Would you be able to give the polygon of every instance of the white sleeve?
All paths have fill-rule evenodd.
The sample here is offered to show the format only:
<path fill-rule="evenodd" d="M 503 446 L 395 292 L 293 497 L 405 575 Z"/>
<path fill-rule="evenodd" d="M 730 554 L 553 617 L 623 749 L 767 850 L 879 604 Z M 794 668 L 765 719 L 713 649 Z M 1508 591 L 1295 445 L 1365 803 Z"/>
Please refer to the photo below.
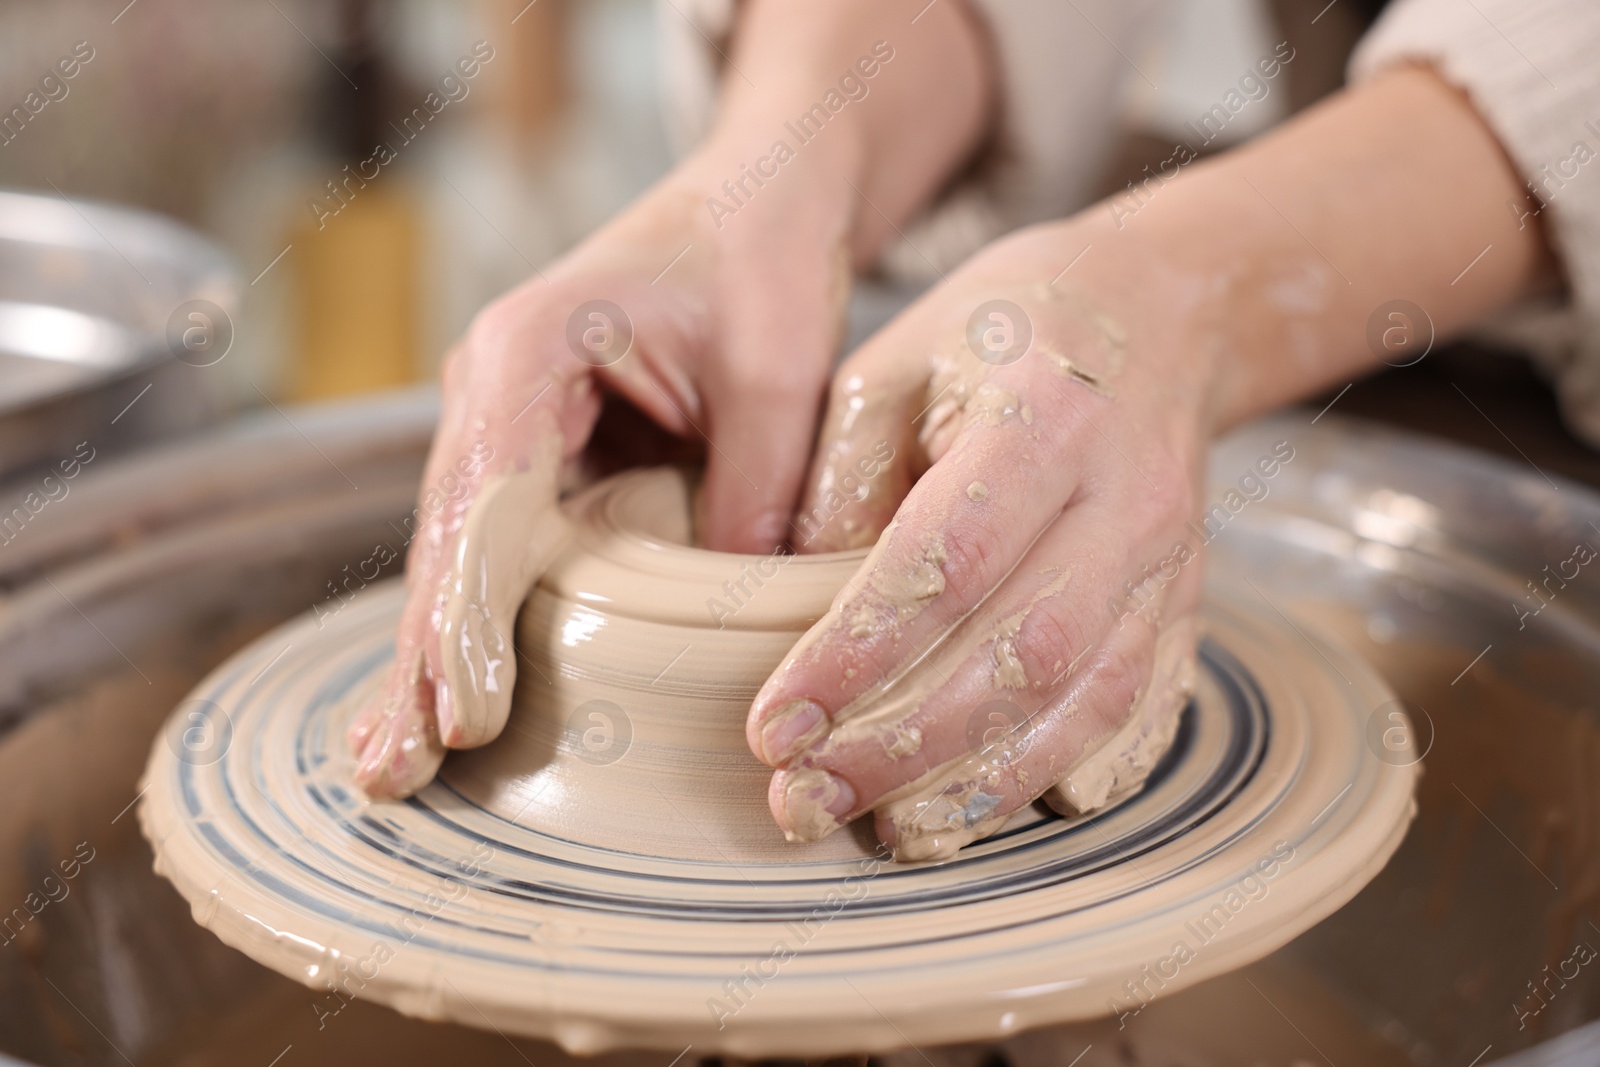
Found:
<path fill-rule="evenodd" d="M 1064 216 L 1082 207 L 1094 193 L 1122 127 L 1122 88 L 1140 44 L 1165 0 L 933 0 L 940 3 L 965 2 L 983 23 L 995 57 L 998 96 L 997 123 L 981 157 L 925 212 L 905 228 L 905 238 L 885 250 L 883 267 L 890 275 L 927 280 L 951 268 L 998 235 L 1028 223 Z M 708 131 L 737 6 L 734 0 L 658 0 L 667 123 L 675 144 L 684 151 Z M 888 42 L 897 49 L 915 48 L 917 27 L 909 21 L 900 38 Z"/>
<path fill-rule="evenodd" d="M 1600 4 L 1593 0 L 1395 0 L 1356 50 L 1348 70 L 1353 84 L 1395 63 L 1426 62 L 1468 95 L 1524 179 L 1533 198 L 1510 202 L 1504 208 L 1527 225 L 1543 225 L 1561 263 L 1567 288 L 1560 298 L 1521 308 L 1488 331 L 1529 349 L 1555 378 L 1565 414 L 1574 431 L 1600 447 Z"/>

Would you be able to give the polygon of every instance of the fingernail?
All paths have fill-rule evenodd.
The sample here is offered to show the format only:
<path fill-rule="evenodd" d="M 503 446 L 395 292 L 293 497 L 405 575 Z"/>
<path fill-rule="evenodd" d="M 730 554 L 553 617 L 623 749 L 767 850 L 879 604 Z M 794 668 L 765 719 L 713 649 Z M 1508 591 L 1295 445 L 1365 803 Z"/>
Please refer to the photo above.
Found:
<path fill-rule="evenodd" d="M 761 758 L 771 766 L 780 766 L 809 746 L 827 730 L 828 720 L 825 710 L 812 700 L 798 699 L 787 702 L 775 710 L 762 725 L 760 736 Z"/>
<path fill-rule="evenodd" d="M 856 806 L 856 794 L 848 782 L 823 770 L 812 768 L 804 768 L 796 771 L 781 771 L 783 796 L 783 828 L 787 839 L 793 842 L 808 842 L 820 840 L 840 828 L 842 821 Z"/>

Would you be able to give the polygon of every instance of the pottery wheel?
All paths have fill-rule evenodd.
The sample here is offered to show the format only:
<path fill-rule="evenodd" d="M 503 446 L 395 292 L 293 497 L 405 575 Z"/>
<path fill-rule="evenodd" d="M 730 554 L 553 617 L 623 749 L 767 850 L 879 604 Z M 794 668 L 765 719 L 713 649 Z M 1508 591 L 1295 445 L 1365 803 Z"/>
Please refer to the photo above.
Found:
<path fill-rule="evenodd" d="M 641 650 L 640 691 L 622 725 L 593 714 L 613 705 L 543 708 L 532 666 L 523 670 L 508 735 L 483 749 L 451 755 L 437 781 L 406 802 L 369 803 L 353 785 L 343 736 L 354 702 L 388 666 L 403 591 L 392 584 L 365 589 L 330 619 L 303 618 L 263 638 L 214 672 L 177 711 L 153 749 L 140 816 L 162 872 L 191 903 L 196 920 L 254 959 L 334 996 L 369 998 L 410 1014 L 552 1039 L 577 1053 L 629 1047 L 760 1056 L 814 1056 L 988 1039 L 1040 1025 L 1137 1010 L 1142 1002 L 1262 957 L 1338 909 L 1377 873 L 1398 845 L 1412 813 L 1416 762 L 1383 747 L 1390 693 L 1365 663 L 1284 618 L 1255 594 L 1211 600 L 1206 609 L 1199 687 L 1171 749 L 1140 792 L 1090 816 L 1067 821 L 1037 806 L 943 865 L 898 865 L 882 857 L 860 823 L 815 846 L 787 845 L 765 812 L 765 770 L 743 748 L 743 715 L 718 713 L 703 752 L 656 743 L 678 712 L 698 700 L 690 652 L 667 674 Z M 591 744 L 591 730 L 628 742 L 620 759 Z"/>

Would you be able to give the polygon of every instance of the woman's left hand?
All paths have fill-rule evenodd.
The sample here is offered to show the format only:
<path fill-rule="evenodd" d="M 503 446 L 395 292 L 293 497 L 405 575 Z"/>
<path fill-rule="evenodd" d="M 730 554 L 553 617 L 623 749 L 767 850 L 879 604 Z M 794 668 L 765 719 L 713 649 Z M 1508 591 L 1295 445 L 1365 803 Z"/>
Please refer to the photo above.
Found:
<path fill-rule="evenodd" d="M 990 247 L 866 343 L 837 370 L 804 504 L 795 521 L 803 552 L 875 545 L 853 580 L 762 688 L 746 728 L 753 751 L 773 768 L 770 807 L 790 839 L 815 841 L 867 811 L 877 810 L 877 834 L 904 859 L 943 857 L 998 828 L 1009 815 L 1058 786 L 1054 800 L 1087 811 L 1141 780 L 1167 743 L 1192 689 L 1201 546 L 1188 529 L 1207 438 L 1207 360 L 1191 339 L 1183 290 L 1156 264 L 1125 262 L 1105 251 L 1062 270 L 1097 235 L 1092 225 L 1071 222 L 1030 229 Z M 1102 756 L 1082 762 L 1117 734 Z"/>

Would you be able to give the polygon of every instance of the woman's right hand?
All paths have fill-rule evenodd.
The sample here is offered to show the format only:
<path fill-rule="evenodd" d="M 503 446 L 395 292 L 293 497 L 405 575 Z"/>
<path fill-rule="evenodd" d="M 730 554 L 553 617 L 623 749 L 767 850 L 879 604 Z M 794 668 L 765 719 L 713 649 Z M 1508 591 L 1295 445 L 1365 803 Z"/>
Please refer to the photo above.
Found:
<path fill-rule="evenodd" d="M 557 505 L 563 467 L 585 448 L 600 412 L 602 390 L 615 392 L 672 434 L 705 444 L 706 473 L 699 505 L 699 537 L 712 549 L 763 553 L 786 541 L 849 291 L 850 186 L 826 171 L 834 161 L 822 150 L 787 164 L 780 179 L 758 189 L 733 216 L 714 217 L 707 202 L 729 200 L 721 186 L 760 156 L 713 148 L 695 156 L 564 259 L 483 309 L 444 365 L 441 421 L 426 467 L 393 668 L 349 730 L 359 783 L 373 796 L 404 797 L 431 779 L 447 748 L 480 746 L 499 734 L 507 716 L 517 657 L 512 642 L 516 613 L 529 590 L 564 542 L 565 526 Z"/>

